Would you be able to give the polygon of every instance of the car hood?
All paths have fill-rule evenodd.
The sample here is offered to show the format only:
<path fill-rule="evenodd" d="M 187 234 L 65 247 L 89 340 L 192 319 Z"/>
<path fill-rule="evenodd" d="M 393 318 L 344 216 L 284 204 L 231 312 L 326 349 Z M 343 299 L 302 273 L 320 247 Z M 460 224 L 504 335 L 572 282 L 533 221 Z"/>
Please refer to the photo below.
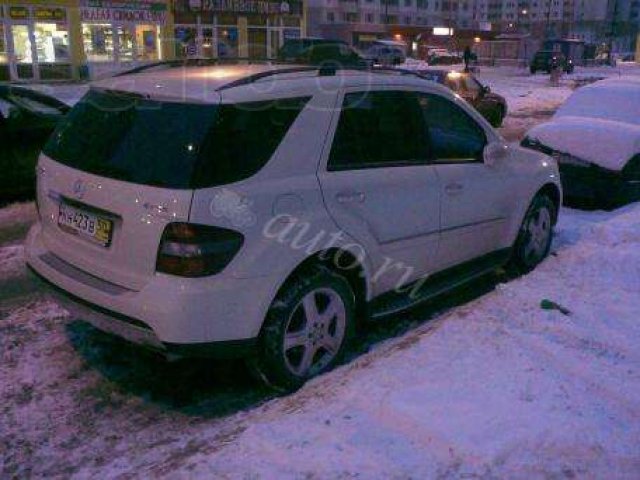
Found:
<path fill-rule="evenodd" d="M 536 141 L 553 150 L 570 155 L 610 170 L 620 171 L 631 158 L 640 151 L 640 126 L 615 121 L 590 118 L 564 116 L 532 128 L 526 135 L 532 141 Z"/>

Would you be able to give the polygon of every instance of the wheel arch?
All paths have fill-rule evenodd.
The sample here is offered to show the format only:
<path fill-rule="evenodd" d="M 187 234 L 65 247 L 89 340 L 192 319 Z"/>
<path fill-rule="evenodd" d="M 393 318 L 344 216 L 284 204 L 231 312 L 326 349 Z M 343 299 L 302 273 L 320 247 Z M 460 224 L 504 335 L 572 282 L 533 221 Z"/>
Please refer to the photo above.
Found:
<path fill-rule="evenodd" d="M 355 253 L 347 248 L 343 247 L 334 247 L 328 249 L 322 250 L 310 255 L 294 267 L 276 291 L 274 296 L 272 302 L 299 276 L 304 275 L 313 268 L 319 265 L 343 276 L 347 281 L 351 287 L 354 293 L 356 304 L 356 318 L 362 318 L 362 314 L 366 313 L 366 306 L 371 290 L 368 279 L 370 278 L 369 271 L 366 261 L 366 257 L 360 257 Z"/>

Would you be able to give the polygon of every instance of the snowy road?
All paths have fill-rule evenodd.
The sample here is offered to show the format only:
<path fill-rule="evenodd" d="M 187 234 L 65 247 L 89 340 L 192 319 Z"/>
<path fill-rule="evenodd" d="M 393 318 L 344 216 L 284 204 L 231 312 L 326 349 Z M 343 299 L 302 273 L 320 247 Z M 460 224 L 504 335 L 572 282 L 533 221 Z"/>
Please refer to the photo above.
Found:
<path fill-rule="evenodd" d="M 122 475 L 188 477 L 213 474 L 248 478 L 410 478 L 476 476 L 522 478 L 637 478 L 640 474 L 640 245 L 640 204 L 609 213 L 563 210 L 552 257 L 529 276 L 502 285 L 476 299 L 443 311 L 442 304 L 399 318 L 397 329 L 409 331 L 394 337 L 394 325 L 372 330 L 352 361 L 288 397 L 270 400 L 270 394 L 254 385 L 241 366 L 196 362 L 172 365 L 116 341 L 64 315 L 62 310 L 41 297 L 40 286 L 23 268 L 20 238 L 34 214 L 31 204 L 0 210 L 0 386 L 0 475 L 49 475 L 108 478 Z M 570 315 L 539 307 L 546 298 L 572 311 Z M 483 292 L 484 284 L 470 295 Z"/>

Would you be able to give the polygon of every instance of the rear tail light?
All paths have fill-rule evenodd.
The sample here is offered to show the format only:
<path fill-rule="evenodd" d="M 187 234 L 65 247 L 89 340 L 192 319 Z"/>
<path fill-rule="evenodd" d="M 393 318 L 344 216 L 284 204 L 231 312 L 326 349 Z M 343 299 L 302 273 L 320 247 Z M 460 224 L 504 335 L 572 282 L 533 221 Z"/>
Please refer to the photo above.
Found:
<path fill-rule="evenodd" d="M 169 274 L 186 277 L 201 277 L 216 274 L 223 270 L 238 252 L 243 244 L 244 236 L 238 232 L 224 228 L 177 222 L 168 224 L 163 233 L 159 248 L 156 266 L 156 271 Z"/>

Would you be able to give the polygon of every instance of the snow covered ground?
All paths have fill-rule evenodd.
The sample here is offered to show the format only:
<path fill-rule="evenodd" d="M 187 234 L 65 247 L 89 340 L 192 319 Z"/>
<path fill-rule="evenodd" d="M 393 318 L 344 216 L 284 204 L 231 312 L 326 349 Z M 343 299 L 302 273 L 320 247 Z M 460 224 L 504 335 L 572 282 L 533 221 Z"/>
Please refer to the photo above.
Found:
<path fill-rule="evenodd" d="M 452 478 L 640 478 L 640 209 L 640 203 L 607 213 L 563 209 L 551 257 L 529 275 L 506 283 L 500 278 L 487 278 L 438 301 L 369 328 L 359 340 L 348 363 L 284 398 L 256 385 L 240 363 L 195 361 L 170 363 L 103 334 L 71 317 L 46 298 L 42 285 L 27 272 L 23 262 L 23 238 L 36 213 L 32 203 L 0 208 L 0 478 L 39 476 L 66 478 Z M 522 112 L 521 121 L 539 122 L 542 117 L 527 112 L 553 111 L 574 86 L 549 87 L 547 76 L 530 77 L 522 72 L 484 69 L 480 78 L 509 99 L 512 113 Z M 570 311 L 569 315 L 540 307 L 544 299 Z M 521 127 L 509 116 L 505 129 Z"/>
<path fill-rule="evenodd" d="M 492 291 L 470 302 L 445 309 L 440 305 L 409 313 L 395 320 L 406 333 L 394 337 L 392 326 L 374 331 L 366 346 L 370 350 L 290 396 L 277 398 L 254 384 L 241 367 L 195 362 L 173 365 L 118 342 L 65 315 L 64 311 L 44 298 L 39 284 L 24 271 L 20 242 L 9 239 L 0 243 L 0 386 L 0 476 L 50 475 L 106 478 L 124 476 L 187 478 L 416 478 L 638 478 L 640 474 L 640 286 L 640 204 L 609 213 L 563 210 L 551 257 L 534 272 L 518 280 L 496 284 Z M 0 232 L 34 218 L 31 207 L 22 205 L 0 211 Z M 542 300 L 551 300 L 572 313 L 541 308 Z"/>

